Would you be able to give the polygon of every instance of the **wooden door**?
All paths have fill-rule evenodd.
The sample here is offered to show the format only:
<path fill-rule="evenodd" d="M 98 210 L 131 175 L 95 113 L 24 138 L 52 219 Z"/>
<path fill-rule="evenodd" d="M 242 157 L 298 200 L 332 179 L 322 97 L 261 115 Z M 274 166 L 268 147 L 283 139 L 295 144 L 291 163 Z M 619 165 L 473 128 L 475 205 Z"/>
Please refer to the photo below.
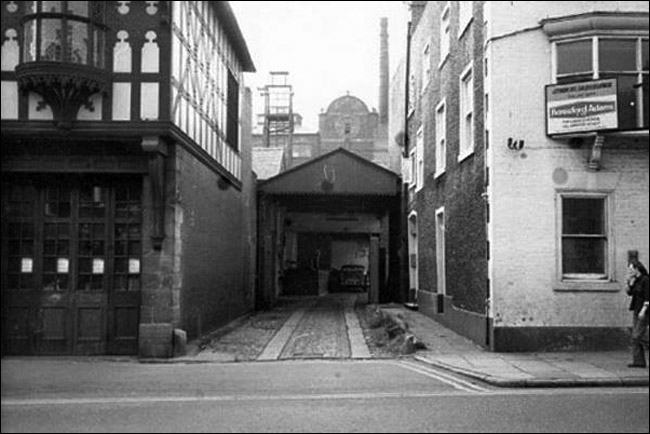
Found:
<path fill-rule="evenodd" d="M 140 304 L 142 187 L 140 178 L 116 179 L 97 177 L 25 177 L 3 181 L 2 250 L 2 289 L 3 351 L 9 354 L 136 354 Z"/>

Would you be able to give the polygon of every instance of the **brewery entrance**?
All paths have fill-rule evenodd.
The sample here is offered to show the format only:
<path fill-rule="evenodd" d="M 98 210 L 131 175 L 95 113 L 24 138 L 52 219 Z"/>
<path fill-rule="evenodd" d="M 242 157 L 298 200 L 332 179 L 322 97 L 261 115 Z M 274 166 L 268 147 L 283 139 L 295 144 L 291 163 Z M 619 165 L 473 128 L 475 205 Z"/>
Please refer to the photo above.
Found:
<path fill-rule="evenodd" d="M 2 320 L 3 354 L 61 355 L 72 354 L 137 354 L 141 279 L 142 241 L 142 177 L 59 176 L 55 177 L 13 176 L 2 179 Z"/>

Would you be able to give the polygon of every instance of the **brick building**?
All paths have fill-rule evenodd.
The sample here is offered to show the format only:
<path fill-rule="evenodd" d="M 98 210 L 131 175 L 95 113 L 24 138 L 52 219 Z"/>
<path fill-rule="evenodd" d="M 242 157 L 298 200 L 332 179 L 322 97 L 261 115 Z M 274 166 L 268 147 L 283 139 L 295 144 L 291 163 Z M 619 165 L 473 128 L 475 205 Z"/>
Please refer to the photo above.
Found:
<path fill-rule="evenodd" d="M 264 147 L 283 147 L 285 151 L 285 162 L 287 170 L 340 148 L 347 149 L 377 164 L 395 171 L 400 171 L 390 156 L 390 145 L 388 137 L 389 101 L 389 65 L 388 20 L 384 18 L 380 21 L 379 84 L 379 110 L 369 108 L 365 102 L 349 93 L 334 100 L 319 116 L 319 131 L 306 131 L 302 126 L 302 117 L 293 112 L 293 131 L 290 138 L 285 134 L 268 139 L 262 131 L 256 131 L 253 137 L 254 150 Z M 264 115 L 259 114 L 258 128 L 264 125 Z M 286 113 L 292 110 L 287 108 Z"/>
<path fill-rule="evenodd" d="M 255 261 L 255 198 L 251 164 L 251 95 L 243 86 L 243 73 L 255 70 L 246 45 L 228 2 L 186 1 L 142 1 L 120 2 L 88 1 L 2 1 L 2 348 L 3 354 L 137 354 L 143 357 L 168 357 L 181 350 L 184 333 L 190 338 L 233 319 L 252 309 Z"/>
<path fill-rule="evenodd" d="M 408 120 L 409 189 L 408 222 L 410 285 L 416 292 L 420 310 L 475 341 L 496 351 L 523 351 L 584 348 L 610 348 L 627 345 L 626 330 L 630 323 L 623 283 L 629 258 L 635 256 L 648 263 L 648 2 L 530 2 L 432 1 L 412 3 L 412 30 L 409 71 Z M 600 108 L 586 116 L 575 113 L 595 101 Z M 399 98 L 399 85 L 392 95 Z"/>
<path fill-rule="evenodd" d="M 296 130 L 291 137 L 291 147 L 285 145 L 280 147 L 285 150 L 285 164 L 288 169 L 306 163 L 312 159 L 331 152 L 339 148 L 344 148 L 385 167 L 391 167 L 388 138 L 388 125 L 380 123 L 380 114 L 374 110 L 370 110 L 362 100 L 352 95 L 345 95 L 331 102 L 327 109 L 319 115 L 319 130 L 315 132 L 306 132 L 296 123 Z M 260 132 L 256 132 L 253 136 L 254 152 L 262 152 L 266 145 L 265 136 Z"/>

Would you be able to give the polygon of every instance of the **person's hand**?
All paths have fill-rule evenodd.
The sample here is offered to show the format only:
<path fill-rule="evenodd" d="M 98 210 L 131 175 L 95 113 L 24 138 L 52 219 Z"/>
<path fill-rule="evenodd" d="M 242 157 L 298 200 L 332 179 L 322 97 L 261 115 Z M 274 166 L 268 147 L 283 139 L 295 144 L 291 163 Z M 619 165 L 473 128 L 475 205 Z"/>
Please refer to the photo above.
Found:
<path fill-rule="evenodd" d="M 628 272 L 628 274 L 626 278 L 627 285 L 630 287 L 632 287 L 635 281 L 636 277 L 636 275 L 630 272 Z"/>

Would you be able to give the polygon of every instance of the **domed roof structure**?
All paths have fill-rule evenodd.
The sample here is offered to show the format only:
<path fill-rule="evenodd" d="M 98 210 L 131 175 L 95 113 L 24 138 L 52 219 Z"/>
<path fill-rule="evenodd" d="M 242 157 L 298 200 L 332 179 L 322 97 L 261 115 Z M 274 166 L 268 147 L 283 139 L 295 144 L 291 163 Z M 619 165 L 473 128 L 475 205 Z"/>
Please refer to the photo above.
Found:
<path fill-rule="evenodd" d="M 330 104 L 327 110 L 327 114 L 362 115 L 368 114 L 369 110 L 366 104 L 360 99 L 356 97 L 350 95 L 346 95 L 335 100 Z"/>

